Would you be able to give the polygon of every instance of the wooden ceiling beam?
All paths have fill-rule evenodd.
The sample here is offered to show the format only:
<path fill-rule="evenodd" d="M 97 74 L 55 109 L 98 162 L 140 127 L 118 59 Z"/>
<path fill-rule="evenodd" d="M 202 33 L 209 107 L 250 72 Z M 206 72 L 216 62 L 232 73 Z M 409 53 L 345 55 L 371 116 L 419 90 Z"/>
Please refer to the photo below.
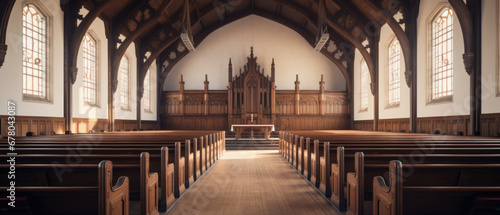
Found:
<path fill-rule="evenodd" d="M 127 29 L 131 32 L 115 51 L 112 63 L 112 69 L 113 77 L 117 82 L 117 75 L 119 64 L 123 56 L 130 45 L 134 41 L 139 38 L 140 35 L 144 33 L 145 30 L 156 24 L 158 19 L 162 16 L 165 10 L 171 5 L 174 0 L 165 0 L 159 7 L 156 11 L 152 11 L 151 17 L 148 19 L 141 20 L 142 22 L 137 21 L 135 17 L 138 13 L 142 13 L 142 11 L 148 10 L 152 9 L 146 4 L 139 8 L 135 9 L 130 13 L 129 17 L 121 22 L 121 26 L 124 27 L 127 23 Z M 111 40 L 117 45 L 118 45 L 117 41 L 120 34 L 118 27 L 112 34 L 113 39 Z M 135 29 L 130 29 L 130 25 L 135 23 L 137 25 Z M 117 92 L 116 91 L 117 86 L 113 86 L 113 92 Z"/>

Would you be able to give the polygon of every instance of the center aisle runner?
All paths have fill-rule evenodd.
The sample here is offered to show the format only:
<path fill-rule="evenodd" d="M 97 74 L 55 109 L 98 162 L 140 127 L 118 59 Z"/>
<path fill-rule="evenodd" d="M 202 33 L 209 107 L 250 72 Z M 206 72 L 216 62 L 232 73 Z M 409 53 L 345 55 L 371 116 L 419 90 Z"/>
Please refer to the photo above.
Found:
<path fill-rule="evenodd" d="M 236 151 L 227 150 L 215 166 L 203 175 L 170 209 L 167 214 L 177 215 L 184 214 L 225 214 L 229 215 L 242 214 L 309 214 L 313 215 L 324 214 L 342 214 L 305 179 L 282 158 L 276 150 L 268 150 L 252 151 L 248 150 Z"/>

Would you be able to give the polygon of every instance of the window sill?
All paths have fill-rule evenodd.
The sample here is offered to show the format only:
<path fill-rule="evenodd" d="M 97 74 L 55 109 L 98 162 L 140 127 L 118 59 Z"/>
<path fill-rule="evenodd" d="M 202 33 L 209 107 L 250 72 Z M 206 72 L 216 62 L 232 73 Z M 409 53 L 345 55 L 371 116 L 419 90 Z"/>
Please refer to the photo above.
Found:
<path fill-rule="evenodd" d="M 100 105 L 94 103 L 84 102 L 84 105 L 97 108 L 100 108 Z"/>
<path fill-rule="evenodd" d="M 54 103 L 46 98 L 36 97 L 27 95 L 23 95 L 22 101 L 25 102 L 37 103 L 42 104 L 52 104 Z"/>
<path fill-rule="evenodd" d="M 439 97 L 441 98 L 434 99 L 427 103 L 426 105 L 435 105 L 451 103 L 453 102 L 453 96 L 446 96 L 442 97 Z"/>
<path fill-rule="evenodd" d="M 154 113 L 150 110 L 144 110 L 144 113 L 152 114 Z"/>
<path fill-rule="evenodd" d="M 123 108 L 122 106 L 121 110 L 124 111 L 131 112 L 133 111 L 129 108 Z"/>
<path fill-rule="evenodd" d="M 385 107 L 384 109 L 388 109 L 399 108 L 400 106 L 400 102 L 397 102 L 390 104 Z"/>
<path fill-rule="evenodd" d="M 367 112 L 368 110 L 368 108 L 364 108 L 362 109 L 361 110 L 360 108 L 359 113 L 363 112 Z"/>

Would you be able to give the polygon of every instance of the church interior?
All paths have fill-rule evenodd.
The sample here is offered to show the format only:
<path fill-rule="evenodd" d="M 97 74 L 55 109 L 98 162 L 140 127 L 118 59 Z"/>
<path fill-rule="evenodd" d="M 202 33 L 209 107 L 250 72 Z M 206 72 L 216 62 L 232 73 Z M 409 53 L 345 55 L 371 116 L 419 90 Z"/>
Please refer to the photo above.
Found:
<path fill-rule="evenodd" d="M 6 161 L 0 164 L 1 180 L 0 214 L 102 215 L 115 214 L 342 214 L 347 215 L 500 214 L 500 1 L 494 0 L 1 0 L 0 8 L 0 157 Z"/>

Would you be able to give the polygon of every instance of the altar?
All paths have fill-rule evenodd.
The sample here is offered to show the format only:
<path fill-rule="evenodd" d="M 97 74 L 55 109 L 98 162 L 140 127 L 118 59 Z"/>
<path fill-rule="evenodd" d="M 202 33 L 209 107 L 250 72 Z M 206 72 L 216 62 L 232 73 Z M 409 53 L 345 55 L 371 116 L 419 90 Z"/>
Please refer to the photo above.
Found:
<path fill-rule="evenodd" d="M 274 125 L 270 124 L 234 124 L 232 125 L 231 126 L 231 132 L 237 133 L 236 134 L 236 139 L 240 139 L 241 137 L 241 133 L 246 130 L 250 130 L 251 136 L 250 134 L 250 138 L 253 138 L 254 134 L 254 131 L 261 133 L 264 133 L 264 137 L 265 139 L 269 139 L 271 131 L 275 131 Z"/>

